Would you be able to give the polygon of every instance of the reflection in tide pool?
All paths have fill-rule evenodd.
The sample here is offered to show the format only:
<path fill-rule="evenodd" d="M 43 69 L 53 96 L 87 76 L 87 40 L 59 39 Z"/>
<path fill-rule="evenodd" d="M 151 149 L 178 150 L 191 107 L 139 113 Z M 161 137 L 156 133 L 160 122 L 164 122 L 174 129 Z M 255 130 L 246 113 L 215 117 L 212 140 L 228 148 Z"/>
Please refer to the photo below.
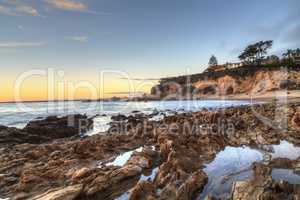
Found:
<path fill-rule="evenodd" d="M 271 155 L 273 159 L 276 158 L 287 158 L 291 160 L 293 160 L 297 159 L 300 155 L 300 148 L 286 141 L 282 141 L 281 140 L 280 145 L 272 145 L 273 149 L 273 153 Z"/>
<path fill-rule="evenodd" d="M 214 161 L 207 165 L 204 171 L 208 174 L 209 178 L 208 182 L 199 198 L 204 199 L 209 193 L 215 197 L 224 198 L 230 195 L 232 184 L 233 182 L 250 178 L 252 174 L 251 170 L 249 170 L 253 162 L 260 161 L 263 159 L 263 155 L 259 152 L 248 147 L 226 147 L 224 151 L 218 153 Z M 227 180 L 226 181 L 228 175 L 236 175 Z"/>
<path fill-rule="evenodd" d="M 293 160 L 300 157 L 300 148 L 295 146 L 287 141 L 281 141 L 279 145 L 259 145 L 256 147 L 227 147 L 222 151 L 217 154 L 215 158 L 211 163 L 207 164 L 204 170 L 208 175 L 209 179 L 208 182 L 200 196 L 199 199 L 204 199 L 207 195 L 211 195 L 218 198 L 227 198 L 231 193 L 232 186 L 233 182 L 246 180 L 252 178 L 253 172 L 251 166 L 254 162 L 269 161 L 264 159 L 287 158 Z M 283 180 L 287 181 L 292 184 L 300 184 L 300 176 L 296 174 L 291 170 L 283 169 L 273 169 L 272 173 L 272 177 L 276 180 Z"/>
<path fill-rule="evenodd" d="M 116 200 L 128 200 L 129 198 L 130 192 L 128 191 L 129 192 L 125 192 L 124 194 L 117 198 L 114 199 Z"/>
<path fill-rule="evenodd" d="M 135 151 L 137 152 L 141 152 L 143 148 L 141 146 L 140 148 L 130 151 L 124 153 L 118 156 L 114 159 L 114 161 L 107 163 L 106 166 L 124 166 L 126 163 L 130 158 Z"/>
<path fill-rule="evenodd" d="M 146 175 L 142 174 L 139 180 L 140 181 L 154 181 L 155 178 L 158 171 L 159 167 L 154 168 L 151 172 L 150 175 Z M 128 200 L 130 196 L 130 191 L 132 190 L 130 190 L 126 192 L 117 198 L 114 199 L 116 200 Z"/>
<path fill-rule="evenodd" d="M 272 172 L 272 177 L 273 179 L 278 181 L 283 180 L 288 182 L 292 184 L 300 184 L 300 175 L 295 174 L 293 170 L 287 169 L 273 169 Z"/>
<path fill-rule="evenodd" d="M 141 179 L 140 177 L 140 181 L 154 181 L 155 178 L 159 168 L 158 167 L 154 168 L 151 172 L 151 174 L 147 176 L 147 175 L 142 174 Z"/>

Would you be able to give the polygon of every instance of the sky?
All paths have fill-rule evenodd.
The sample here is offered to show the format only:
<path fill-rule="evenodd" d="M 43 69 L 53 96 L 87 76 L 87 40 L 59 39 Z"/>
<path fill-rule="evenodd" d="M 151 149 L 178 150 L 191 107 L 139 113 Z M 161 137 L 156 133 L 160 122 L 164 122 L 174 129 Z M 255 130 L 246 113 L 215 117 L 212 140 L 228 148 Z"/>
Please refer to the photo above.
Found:
<path fill-rule="evenodd" d="M 173 76 L 202 72 L 206 68 L 209 58 L 213 53 L 218 59 L 219 63 L 238 61 L 237 56 L 248 44 L 260 40 L 274 40 L 274 45 L 270 53 L 280 55 L 285 49 L 300 47 L 300 0 L 254 0 L 248 1 L 232 0 L 105 0 L 0 0 L 0 66 L 1 70 L 0 83 L 0 101 L 57 99 L 110 97 L 134 91 L 138 93 L 148 92 L 160 77 Z"/>

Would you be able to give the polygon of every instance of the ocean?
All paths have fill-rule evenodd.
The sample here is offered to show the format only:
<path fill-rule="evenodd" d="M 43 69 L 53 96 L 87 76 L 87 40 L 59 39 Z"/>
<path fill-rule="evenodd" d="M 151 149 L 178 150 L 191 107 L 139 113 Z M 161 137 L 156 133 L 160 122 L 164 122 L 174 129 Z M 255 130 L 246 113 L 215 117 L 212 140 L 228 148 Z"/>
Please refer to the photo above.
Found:
<path fill-rule="evenodd" d="M 30 121 L 37 118 L 44 118 L 48 116 L 63 116 L 71 114 L 84 114 L 91 116 L 100 115 L 94 118 L 94 129 L 90 134 L 106 131 L 109 127 L 108 124 L 110 121 L 111 116 L 119 114 L 128 115 L 134 111 L 138 111 L 149 114 L 155 111 L 164 112 L 178 112 L 197 111 L 203 108 L 210 108 L 214 109 L 223 108 L 231 106 L 245 105 L 251 103 L 248 101 L 222 100 L 195 100 L 193 101 L 160 101 L 138 102 L 127 102 L 123 101 L 105 102 L 94 102 L 72 101 L 48 102 L 12 103 L 0 103 L 0 125 L 11 127 L 22 128 Z"/>

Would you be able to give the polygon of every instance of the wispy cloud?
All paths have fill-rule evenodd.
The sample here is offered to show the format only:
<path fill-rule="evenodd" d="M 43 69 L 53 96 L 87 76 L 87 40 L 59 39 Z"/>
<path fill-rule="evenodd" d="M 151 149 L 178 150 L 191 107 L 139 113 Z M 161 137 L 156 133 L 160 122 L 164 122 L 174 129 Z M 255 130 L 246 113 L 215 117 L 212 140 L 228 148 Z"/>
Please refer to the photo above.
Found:
<path fill-rule="evenodd" d="M 22 25 L 18 25 L 17 28 L 20 30 L 24 30 L 24 27 Z"/>
<path fill-rule="evenodd" d="M 88 37 L 86 36 L 70 36 L 72 37 L 67 37 L 67 39 L 79 42 L 87 42 L 88 41 Z"/>
<path fill-rule="evenodd" d="M 22 6 L 17 6 L 16 9 L 17 12 L 33 16 L 40 16 L 39 12 L 34 8 L 30 6 L 24 5 L 20 5 Z"/>
<path fill-rule="evenodd" d="M 21 16 L 25 15 L 34 16 L 44 17 L 39 11 L 36 7 L 36 4 L 33 3 L 33 1 L 13 0 L 0 0 L 0 14 L 8 15 L 13 16 Z M 44 2 L 39 6 L 44 7 L 50 6 L 55 9 L 71 11 L 76 11 L 90 14 L 103 15 L 111 15 L 111 13 L 90 10 L 87 4 L 82 2 L 80 1 L 82 0 L 45 0 L 41 1 Z"/>
<path fill-rule="evenodd" d="M 11 8 L 6 6 L 0 5 L 0 14 L 8 15 L 15 16 L 16 14 Z"/>
<path fill-rule="evenodd" d="M 0 41 L 0 48 L 18 48 L 33 47 L 38 47 L 46 45 L 46 43 L 44 42 L 3 42 L 1 43 Z"/>
<path fill-rule="evenodd" d="M 36 16 L 40 16 L 40 15 L 37 9 L 30 5 L 24 4 L 24 3 L 20 1 L 16 1 L 12 0 L 12 1 L 3 0 L 1 1 L 0 2 L 0 14 L 3 14 L 13 16 L 25 15 Z"/>
<path fill-rule="evenodd" d="M 62 10 L 77 11 L 91 14 L 102 15 L 111 15 L 111 13 L 99 11 L 90 10 L 88 5 L 85 3 L 81 2 L 78 0 L 43 0 L 47 3 L 54 8 Z"/>
<path fill-rule="evenodd" d="M 46 2 L 50 4 L 52 6 L 59 9 L 65 10 L 86 11 L 88 10 L 88 6 L 86 4 L 79 2 L 71 0 L 46 0 Z"/>

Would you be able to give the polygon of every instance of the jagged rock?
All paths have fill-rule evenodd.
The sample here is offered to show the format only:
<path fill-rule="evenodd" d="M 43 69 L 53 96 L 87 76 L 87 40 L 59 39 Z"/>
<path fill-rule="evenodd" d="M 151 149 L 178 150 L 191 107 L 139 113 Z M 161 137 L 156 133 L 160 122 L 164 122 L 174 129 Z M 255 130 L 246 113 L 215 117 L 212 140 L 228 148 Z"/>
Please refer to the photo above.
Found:
<path fill-rule="evenodd" d="M 275 158 L 277 159 L 273 159 L 270 163 L 271 166 L 275 168 L 286 168 L 284 169 L 292 168 L 294 163 L 294 162 L 289 159 L 285 158 Z"/>
<path fill-rule="evenodd" d="M 259 163 L 255 163 L 253 166 L 254 173 L 255 175 L 253 179 L 248 181 L 242 181 L 234 183 L 232 194 L 232 200 L 241 200 L 248 199 L 246 200 L 269 199 L 275 200 L 288 199 L 298 199 L 300 192 L 300 185 L 296 185 L 290 184 L 285 181 L 278 181 L 272 180 L 271 173 L 271 167 Z"/>
<path fill-rule="evenodd" d="M 1 146 L 5 146 L 17 144 L 26 143 L 39 143 L 43 141 L 47 141 L 49 139 L 45 136 L 41 135 L 42 136 L 31 134 L 30 134 L 22 130 L 15 128 L 11 128 L 2 126 L 0 129 L 0 144 Z"/>
<path fill-rule="evenodd" d="M 51 116 L 46 118 L 42 120 L 34 120 L 29 122 L 23 130 L 29 133 L 34 135 L 43 136 L 51 138 L 59 138 L 70 137 L 78 135 L 84 133 L 93 128 L 93 122 L 92 118 L 88 118 L 86 115 L 82 115 L 78 114 L 76 115 L 71 115 L 63 117 Z"/>
<path fill-rule="evenodd" d="M 120 114 L 119 115 L 115 115 L 110 118 L 114 121 L 123 121 L 127 120 L 127 116 Z"/>
<path fill-rule="evenodd" d="M 155 187 L 154 187 L 153 183 L 151 183 L 147 181 L 141 181 L 136 185 L 132 191 L 131 191 L 129 200 L 149 200 L 156 199 Z"/>
<path fill-rule="evenodd" d="M 127 188 L 131 184 L 135 184 L 137 183 L 137 179 L 141 174 L 143 169 L 137 166 L 127 165 L 123 167 L 112 171 L 107 174 L 96 177 L 91 183 L 86 185 L 83 192 L 80 197 L 83 199 L 87 198 L 88 199 L 104 199 L 108 198 L 108 199 L 113 197 L 120 193 L 120 194 L 124 192 L 131 188 Z"/>
<path fill-rule="evenodd" d="M 75 186 L 70 186 L 63 188 L 56 189 L 50 190 L 45 193 L 32 198 L 32 200 L 73 200 L 77 198 L 80 193 L 82 189 L 82 185 L 73 185 Z"/>
<path fill-rule="evenodd" d="M 272 119 L 276 110 L 281 105 L 270 104 L 234 107 L 227 108 L 221 111 L 211 111 L 207 109 L 197 112 L 166 116 L 159 121 L 151 121 L 145 116 L 144 122 L 150 123 L 145 128 L 140 126 L 140 122 L 134 124 L 130 130 L 122 131 L 118 134 L 96 135 L 84 138 L 79 138 L 50 140 L 44 139 L 48 143 L 36 144 L 23 143 L 16 140 L 15 145 L 0 147 L 0 195 L 4 197 L 29 199 L 35 196 L 43 194 L 47 191 L 57 192 L 57 188 L 63 189 L 81 184 L 83 188 L 76 199 L 100 199 L 107 200 L 114 199 L 131 190 L 135 192 L 132 198 L 141 199 L 144 193 L 144 199 L 191 199 L 201 192 L 207 180 L 207 175 L 202 172 L 205 163 L 212 162 L 217 153 L 221 151 L 228 145 L 236 147 L 248 144 L 254 147 L 258 144 L 277 144 L 282 140 L 287 139 L 295 144 L 300 144 L 299 132 L 293 128 L 298 122 L 297 117 L 300 111 L 300 103 L 287 104 L 287 130 L 278 129 L 258 119 L 254 113 L 253 109 L 266 118 Z M 259 194 L 269 198 L 272 193 L 267 193 L 267 189 L 277 195 L 283 194 L 287 191 L 291 191 L 293 195 L 297 195 L 297 187 L 274 182 L 270 178 L 272 166 L 284 166 L 296 171 L 299 160 L 291 163 L 287 160 L 277 159 L 268 165 L 256 164 L 253 167 L 255 179 L 250 181 L 236 183 L 233 192 L 235 198 L 257 198 Z M 123 167 L 98 165 L 108 161 L 125 152 L 136 149 L 145 146 L 142 151 L 134 152 Z M 155 178 L 143 183 L 138 183 L 143 170 L 157 168 Z M 224 122 L 224 130 L 229 129 L 231 123 L 235 126 L 232 134 L 219 132 L 215 126 L 219 121 Z M 168 129 L 154 129 L 162 125 L 171 125 L 176 124 L 180 127 L 175 131 Z M 203 132 L 196 129 L 185 130 L 185 124 L 193 126 L 210 127 Z M 46 128 L 57 127 L 49 122 L 55 119 L 48 119 L 49 124 Z M 40 122 L 30 127 L 37 127 L 41 128 L 43 123 Z M 7 130 L 7 127 L 0 127 L 0 133 Z M 139 117 L 131 118 L 132 122 L 139 121 Z M 11 129 L 12 132 L 19 132 L 19 129 Z M 217 131 L 212 134 L 211 130 Z"/>
<path fill-rule="evenodd" d="M 87 174 L 90 170 L 89 168 L 85 167 L 82 168 L 78 170 L 73 173 L 71 179 L 73 180 L 82 178 L 82 177 L 87 175 Z"/>
<path fill-rule="evenodd" d="M 199 172 L 194 173 L 186 180 L 184 184 L 181 185 L 177 192 L 177 198 L 175 199 L 182 200 L 189 199 L 193 199 L 197 193 L 203 189 L 208 180 L 208 178 L 206 174 L 202 171 L 197 171 Z"/>

